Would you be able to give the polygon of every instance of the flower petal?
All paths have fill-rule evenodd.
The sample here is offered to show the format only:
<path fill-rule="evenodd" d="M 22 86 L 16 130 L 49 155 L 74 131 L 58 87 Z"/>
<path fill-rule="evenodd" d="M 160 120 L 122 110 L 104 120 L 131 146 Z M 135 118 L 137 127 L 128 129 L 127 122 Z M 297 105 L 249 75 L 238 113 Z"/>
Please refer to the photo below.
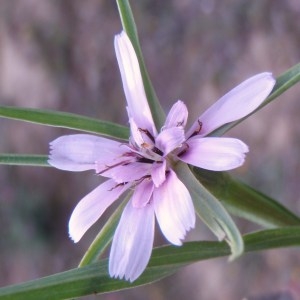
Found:
<path fill-rule="evenodd" d="M 71 171 L 83 171 L 96 168 L 95 162 L 98 160 L 109 162 L 119 155 L 121 155 L 124 151 L 120 143 L 112 140 L 101 137 L 85 134 L 76 134 L 74 135 L 68 135 L 60 137 L 50 143 L 50 154 L 48 162 L 51 165 L 59 169 Z"/>
<path fill-rule="evenodd" d="M 78 242 L 87 230 L 100 218 L 103 213 L 121 194 L 131 186 L 129 184 L 125 185 L 118 185 L 112 180 L 108 180 L 99 186 L 87 195 L 78 203 L 73 212 L 70 219 L 69 224 L 69 234 L 74 242 Z"/>
<path fill-rule="evenodd" d="M 145 94 L 143 82 L 139 65 L 137 57 L 134 49 L 125 31 L 122 31 L 120 34 L 115 36 L 115 49 L 123 84 L 125 95 L 127 100 L 128 108 L 127 106 L 129 118 L 133 118 L 137 124 L 140 128 L 149 130 L 151 134 L 156 135 L 156 131 L 147 99 Z"/>
<path fill-rule="evenodd" d="M 159 188 L 154 189 L 153 196 L 154 209 L 160 228 L 167 239 L 174 245 L 181 245 L 184 237 L 187 231 L 195 226 L 195 211 L 191 197 L 186 187 L 177 177 L 174 171 L 170 170 L 166 180 Z"/>
<path fill-rule="evenodd" d="M 166 160 L 161 161 L 163 162 L 155 162 L 152 164 L 152 168 L 151 173 L 152 180 L 156 188 L 157 187 L 159 186 L 165 181 L 166 177 Z"/>
<path fill-rule="evenodd" d="M 265 100 L 272 90 L 275 84 L 275 80 L 271 73 L 266 72 L 254 76 L 246 80 L 223 96 L 201 115 L 188 132 L 186 137 L 190 137 L 194 132 L 199 130 L 199 121 L 201 124 L 201 130 L 199 133 L 202 137 L 210 133 L 214 130 L 225 124 L 245 117 L 253 111 Z"/>
<path fill-rule="evenodd" d="M 135 162 L 124 165 L 120 165 L 112 168 L 100 174 L 103 176 L 111 178 L 118 183 L 130 182 L 133 181 L 142 179 L 145 176 L 150 175 L 152 165 L 147 163 L 144 163 Z"/>
<path fill-rule="evenodd" d="M 172 127 L 178 127 L 180 126 L 185 127 L 187 121 L 188 115 L 188 111 L 186 106 L 182 101 L 178 100 L 172 107 L 169 112 L 166 119 L 165 124 L 163 128 L 164 129 Z"/>
<path fill-rule="evenodd" d="M 124 276 L 126 280 L 133 281 L 140 276 L 146 267 L 150 258 L 153 246 L 154 232 L 154 216 L 153 205 L 149 204 L 141 208 L 134 208 L 130 200 L 127 204 L 123 212 L 114 236 L 110 253 L 109 262 L 109 270 L 110 276 L 122 279 Z"/>
<path fill-rule="evenodd" d="M 149 202 L 152 195 L 153 189 L 153 184 L 152 180 L 146 179 L 143 180 L 143 181 L 136 186 L 131 200 L 132 202 L 133 207 L 137 208 L 141 208 L 147 205 Z"/>
<path fill-rule="evenodd" d="M 175 149 L 181 146 L 182 144 L 185 140 L 185 136 L 183 127 L 172 127 L 164 130 L 159 133 L 156 139 L 156 147 L 162 151 L 164 155 L 165 156 Z"/>
<path fill-rule="evenodd" d="M 130 140 L 131 144 L 137 148 L 142 149 L 150 149 L 153 147 L 154 143 L 154 138 L 151 134 L 151 133 L 146 130 L 143 133 L 143 129 L 139 128 L 133 118 L 130 118 L 129 120 L 131 133 Z"/>
<path fill-rule="evenodd" d="M 241 141 L 237 139 L 231 138 L 225 138 L 213 137 L 201 138 L 200 136 L 196 136 L 193 138 L 189 139 L 187 143 L 189 147 L 187 151 L 181 156 L 179 158 L 183 161 L 189 164 L 205 169 L 215 171 L 221 171 L 230 170 L 238 167 L 242 165 L 245 159 L 245 155 L 248 151 L 248 147 Z"/>

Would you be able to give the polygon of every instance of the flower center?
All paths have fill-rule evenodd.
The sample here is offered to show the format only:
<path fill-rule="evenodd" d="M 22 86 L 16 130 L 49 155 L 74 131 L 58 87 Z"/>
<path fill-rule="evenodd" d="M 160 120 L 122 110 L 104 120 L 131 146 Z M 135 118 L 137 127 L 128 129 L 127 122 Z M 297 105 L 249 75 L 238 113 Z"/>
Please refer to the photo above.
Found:
<path fill-rule="evenodd" d="M 140 153 L 146 161 L 144 161 L 148 163 L 156 161 L 157 162 L 162 161 L 164 154 L 159 148 L 155 146 L 155 137 L 146 129 L 138 128 L 138 129 L 141 134 L 143 142 L 139 145 L 138 149 Z"/>

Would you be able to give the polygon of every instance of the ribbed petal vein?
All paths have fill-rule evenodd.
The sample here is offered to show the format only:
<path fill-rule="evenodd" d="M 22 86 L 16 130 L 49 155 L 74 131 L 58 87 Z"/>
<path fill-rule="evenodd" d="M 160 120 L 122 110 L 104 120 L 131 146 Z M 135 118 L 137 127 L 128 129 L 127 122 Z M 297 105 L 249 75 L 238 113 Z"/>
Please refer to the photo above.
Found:
<path fill-rule="evenodd" d="M 166 160 L 162 161 L 164 162 L 156 162 L 152 164 L 152 168 L 151 173 L 152 180 L 156 188 L 157 187 L 159 186 L 165 181 L 166 177 Z"/>
<path fill-rule="evenodd" d="M 238 167 L 242 165 L 245 159 L 245 155 L 248 151 L 248 147 L 241 141 L 237 139 L 231 138 L 219 138 L 211 137 L 203 138 L 196 136 L 188 141 L 189 149 L 179 158 L 183 161 L 189 164 L 202 168 L 214 171 L 221 171 L 230 170 Z"/>
<path fill-rule="evenodd" d="M 152 180 L 148 179 L 144 179 L 139 185 L 137 185 L 135 189 L 131 200 L 132 202 L 133 207 L 137 208 L 141 208 L 146 206 L 149 202 L 152 195 L 154 186 Z"/>
<path fill-rule="evenodd" d="M 160 187 L 155 189 L 153 195 L 153 200 L 155 212 L 160 228 L 167 240 L 168 240 L 175 245 L 181 245 L 187 231 L 195 226 L 195 211 L 191 197 L 185 185 L 179 180 L 174 172 L 171 169 L 165 181 Z"/>
<path fill-rule="evenodd" d="M 123 212 L 114 236 L 110 253 L 109 262 L 109 270 L 110 276 L 122 279 L 124 276 L 126 280 L 134 281 L 143 272 L 147 265 L 151 255 L 153 245 L 154 233 L 154 215 L 153 206 L 149 204 L 142 208 L 134 208 L 130 200 L 126 206 Z"/>
<path fill-rule="evenodd" d="M 122 154 L 123 150 L 120 146 L 121 144 L 115 141 L 100 137 L 84 134 L 61 136 L 50 143 L 50 147 L 49 164 L 59 169 L 71 171 L 83 171 L 96 168 L 95 164 L 97 160 L 105 161 L 109 161 Z"/>
<path fill-rule="evenodd" d="M 108 180 L 99 186 L 87 195 L 78 203 L 73 212 L 70 219 L 69 224 L 69 234 L 74 242 L 78 242 L 87 230 L 100 218 L 103 213 L 124 191 L 130 187 L 130 184 L 117 186 L 117 184 L 112 180 Z"/>
<path fill-rule="evenodd" d="M 172 127 L 179 127 L 177 126 L 185 127 L 187 121 L 188 115 L 188 111 L 186 105 L 180 100 L 178 100 L 172 107 L 169 112 L 166 119 L 165 124 L 163 128 L 164 129 Z"/>
<path fill-rule="evenodd" d="M 165 156 L 175 149 L 181 146 L 185 139 L 184 129 L 181 127 L 172 127 L 164 130 L 160 132 L 156 139 L 156 146 L 163 152 Z"/>
<path fill-rule="evenodd" d="M 127 106 L 129 118 L 133 118 L 139 127 L 145 129 L 149 130 L 153 134 L 157 133 L 156 132 L 154 124 L 148 103 L 145 93 L 139 65 L 138 60 L 133 47 L 128 37 L 124 31 L 115 37 L 115 49 L 118 62 L 121 74 L 123 85 L 124 90 L 127 101 L 128 107 Z"/>
<path fill-rule="evenodd" d="M 187 137 L 191 136 L 195 130 L 199 127 L 198 119 L 202 124 L 200 135 L 204 136 L 216 129 L 225 124 L 245 117 L 253 111 L 265 100 L 272 90 L 275 84 L 275 79 L 273 78 L 271 73 L 266 72 L 254 76 L 246 80 L 223 96 L 201 115 L 188 132 Z"/>
<path fill-rule="evenodd" d="M 138 180 L 145 176 L 150 175 L 152 165 L 150 164 L 135 162 L 125 165 L 121 165 L 113 168 L 101 174 L 103 176 L 108 177 L 113 179 L 118 183 L 130 182 Z"/>

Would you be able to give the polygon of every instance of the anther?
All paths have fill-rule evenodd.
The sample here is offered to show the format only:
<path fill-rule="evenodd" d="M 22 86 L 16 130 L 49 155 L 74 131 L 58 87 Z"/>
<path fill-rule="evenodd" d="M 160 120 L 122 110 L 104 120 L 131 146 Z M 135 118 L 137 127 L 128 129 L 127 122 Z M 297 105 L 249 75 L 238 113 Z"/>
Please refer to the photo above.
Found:
<path fill-rule="evenodd" d="M 153 147 L 151 150 L 155 153 L 161 156 L 165 155 L 164 154 L 161 150 L 156 147 Z"/>
<path fill-rule="evenodd" d="M 189 148 L 189 146 L 185 141 L 182 146 L 182 149 L 184 146 L 184 149 L 183 149 L 179 152 L 177 156 L 179 157 L 185 153 L 186 153 L 186 152 Z"/>
<path fill-rule="evenodd" d="M 145 134 L 146 134 L 146 135 L 154 144 L 155 140 L 154 137 L 152 135 L 147 129 L 138 128 L 139 131 Z"/>
<path fill-rule="evenodd" d="M 128 182 L 121 182 L 123 183 L 119 183 L 115 185 L 115 186 L 108 190 L 109 191 L 111 191 L 121 186 L 125 186 Z"/>
<path fill-rule="evenodd" d="M 198 121 L 199 128 L 197 128 L 191 136 L 192 137 L 198 134 L 199 134 L 202 129 L 203 124 L 198 118 L 197 122 Z"/>

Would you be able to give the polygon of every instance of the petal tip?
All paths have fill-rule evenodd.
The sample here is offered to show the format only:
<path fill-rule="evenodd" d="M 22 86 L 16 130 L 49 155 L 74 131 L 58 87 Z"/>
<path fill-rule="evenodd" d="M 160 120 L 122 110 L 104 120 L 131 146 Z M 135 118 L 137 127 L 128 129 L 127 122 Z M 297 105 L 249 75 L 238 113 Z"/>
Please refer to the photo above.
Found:
<path fill-rule="evenodd" d="M 69 238 L 73 241 L 71 242 L 78 243 L 80 239 L 76 238 L 70 234 L 69 233 Z"/>
<path fill-rule="evenodd" d="M 266 72 L 261 74 L 264 75 L 265 78 L 269 81 L 271 86 L 273 87 L 275 85 L 276 81 L 275 77 L 273 76 L 272 72 Z"/>

